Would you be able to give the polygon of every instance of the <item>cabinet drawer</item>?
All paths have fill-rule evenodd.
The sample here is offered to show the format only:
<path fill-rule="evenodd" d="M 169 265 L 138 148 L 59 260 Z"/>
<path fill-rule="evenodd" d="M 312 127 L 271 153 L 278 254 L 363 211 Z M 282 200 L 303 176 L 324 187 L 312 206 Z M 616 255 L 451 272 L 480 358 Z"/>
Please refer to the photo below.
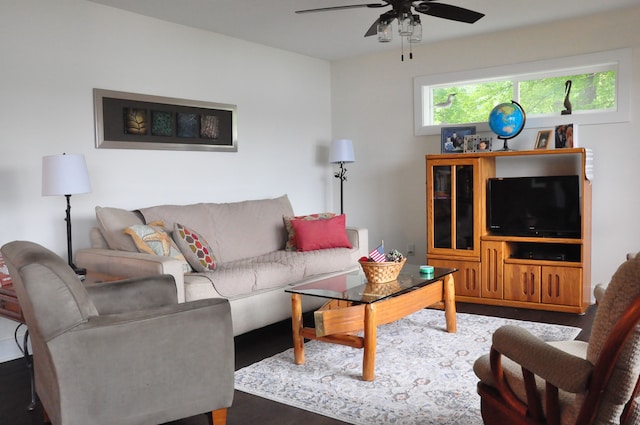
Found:
<path fill-rule="evenodd" d="M 17 298 L 1 294 L 0 295 L 0 316 L 19 321 L 23 321 L 22 314 Z"/>

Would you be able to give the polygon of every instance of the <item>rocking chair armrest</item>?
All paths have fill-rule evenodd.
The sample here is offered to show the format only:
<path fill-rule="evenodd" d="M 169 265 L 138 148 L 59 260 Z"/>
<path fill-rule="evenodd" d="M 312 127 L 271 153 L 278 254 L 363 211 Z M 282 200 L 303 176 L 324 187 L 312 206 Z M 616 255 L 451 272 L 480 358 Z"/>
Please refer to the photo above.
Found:
<path fill-rule="evenodd" d="M 561 349 L 547 343 L 523 328 L 511 325 L 506 325 L 498 329 L 493 335 L 493 348 L 500 353 L 556 387 L 572 393 L 581 393 L 587 390 L 589 382 L 594 367 L 588 360 L 566 352 Z"/>

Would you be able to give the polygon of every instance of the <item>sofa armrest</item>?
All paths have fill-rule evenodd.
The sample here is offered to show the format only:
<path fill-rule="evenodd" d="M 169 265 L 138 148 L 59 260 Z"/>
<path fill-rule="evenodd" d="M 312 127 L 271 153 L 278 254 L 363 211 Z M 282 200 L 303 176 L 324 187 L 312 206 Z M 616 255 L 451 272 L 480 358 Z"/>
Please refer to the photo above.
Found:
<path fill-rule="evenodd" d="M 115 281 L 88 284 L 84 286 L 100 315 L 124 313 L 126 312 L 144 310 L 177 304 L 177 292 L 173 275 L 161 275 Z"/>
<path fill-rule="evenodd" d="M 177 293 L 178 302 L 181 303 L 185 301 L 183 262 L 170 257 L 134 252 L 121 251 L 108 249 L 92 248 L 85 249 L 81 249 L 76 252 L 76 264 L 81 267 L 91 270 L 125 278 L 150 276 L 157 275 L 172 275 L 175 281 Z"/>
<path fill-rule="evenodd" d="M 348 238 L 353 248 L 351 254 L 351 258 L 355 264 L 361 256 L 368 256 L 368 229 L 359 227 L 351 227 L 347 226 L 346 230 Z"/>

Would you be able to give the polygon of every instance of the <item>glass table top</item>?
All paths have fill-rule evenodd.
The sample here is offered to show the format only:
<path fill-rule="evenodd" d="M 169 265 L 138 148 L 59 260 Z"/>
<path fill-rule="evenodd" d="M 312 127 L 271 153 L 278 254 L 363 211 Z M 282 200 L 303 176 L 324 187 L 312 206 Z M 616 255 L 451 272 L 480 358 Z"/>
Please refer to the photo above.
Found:
<path fill-rule="evenodd" d="M 454 268 L 443 268 L 435 267 L 433 276 L 420 273 L 420 266 L 411 264 L 405 264 L 396 280 L 389 282 L 372 285 L 368 283 L 362 269 L 348 273 L 285 289 L 288 293 L 319 297 L 329 299 L 349 301 L 359 303 L 371 303 L 402 294 L 437 281 L 458 270 Z"/>

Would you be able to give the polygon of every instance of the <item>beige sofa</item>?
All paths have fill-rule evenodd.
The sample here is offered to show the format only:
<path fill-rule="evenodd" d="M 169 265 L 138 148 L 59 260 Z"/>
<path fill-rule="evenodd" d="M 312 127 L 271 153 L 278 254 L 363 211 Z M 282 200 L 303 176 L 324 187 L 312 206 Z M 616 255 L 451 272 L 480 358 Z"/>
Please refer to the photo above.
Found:
<path fill-rule="evenodd" d="M 80 267 L 125 277 L 171 274 L 175 278 L 180 302 L 209 298 L 225 298 L 230 301 L 234 336 L 289 318 L 291 313 L 290 296 L 283 290 L 288 287 L 357 269 L 357 259 L 368 254 L 368 231 L 363 228 L 346 228 L 346 236 L 352 247 L 327 248 L 303 252 L 284 250 L 289 236 L 283 218 L 295 216 L 287 195 L 276 198 L 229 203 L 202 203 L 187 205 L 162 205 L 131 211 L 116 208 L 96 207 L 97 227 L 91 231 L 91 248 L 77 250 L 75 262 Z M 207 243 L 215 260 L 215 270 L 194 271 L 181 253 L 172 248 L 170 256 L 141 252 L 131 234 L 125 234 L 125 229 L 147 227 L 148 223 L 161 226 L 171 235 L 176 223 L 194 230 Z M 320 306 L 324 300 L 320 298 L 305 297 L 303 309 L 307 311 Z"/>

